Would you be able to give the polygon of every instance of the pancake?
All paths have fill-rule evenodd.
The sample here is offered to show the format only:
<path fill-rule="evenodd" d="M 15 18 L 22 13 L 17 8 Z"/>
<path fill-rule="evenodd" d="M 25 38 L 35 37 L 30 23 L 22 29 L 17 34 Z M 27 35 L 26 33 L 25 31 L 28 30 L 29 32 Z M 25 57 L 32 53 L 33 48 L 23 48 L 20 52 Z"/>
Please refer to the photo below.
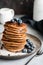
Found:
<path fill-rule="evenodd" d="M 24 33 L 28 30 L 26 28 L 24 29 L 19 29 L 21 30 L 17 29 L 12 29 L 9 27 L 5 27 L 5 30 L 9 32 L 13 32 L 14 34 L 14 32 L 18 33 L 16 32 L 21 33 L 21 32 Z"/>
<path fill-rule="evenodd" d="M 4 46 L 8 51 L 13 52 L 17 52 L 21 51 L 24 47 L 24 46 L 20 48 L 15 47 L 17 48 L 9 47 Z"/>
<path fill-rule="evenodd" d="M 9 33 L 9 35 L 5 33 L 4 32 L 3 36 L 9 37 L 12 38 L 10 37 L 17 38 L 21 38 L 24 37 L 22 38 L 26 37 L 26 34 L 20 35 L 10 35 Z"/>
<path fill-rule="evenodd" d="M 21 35 L 21 36 L 25 34 L 26 33 L 17 33 L 9 32 L 5 30 L 3 33 L 9 34 L 10 36 L 10 34 L 13 35 Z"/>
<path fill-rule="evenodd" d="M 4 35 L 2 39 L 2 40 L 6 41 L 10 41 L 13 42 L 11 41 L 15 42 L 19 42 L 23 43 L 27 40 L 25 39 L 20 39 L 22 40 L 18 39 L 16 39 L 6 38 Z"/>
<path fill-rule="evenodd" d="M 18 45 L 20 44 L 23 45 L 21 44 L 25 45 L 26 43 L 26 41 L 23 43 L 14 42 L 6 41 L 3 40 L 3 43 L 5 44 L 9 44 L 13 45 L 11 44 Z"/>
<path fill-rule="evenodd" d="M 4 45 L 4 47 L 8 50 L 12 52 L 16 52 L 19 51 L 23 49 L 26 43 L 26 33 L 27 29 L 26 28 L 26 24 L 25 23 L 21 23 L 19 26 L 17 22 L 12 23 L 14 22 L 6 22 L 4 26 L 5 28 L 3 34 L 2 41 Z"/>
<path fill-rule="evenodd" d="M 7 23 L 3 26 L 5 26 L 16 29 L 21 29 L 26 28 L 26 24 L 24 23 L 23 23 L 19 25 L 18 24 L 17 22 L 11 23 L 13 22 L 5 22 Z"/>
<path fill-rule="evenodd" d="M 7 35 L 2 35 L 9 39 L 16 40 L 23 40 L 27 38 L 23 37 L 11 37 Z"/>

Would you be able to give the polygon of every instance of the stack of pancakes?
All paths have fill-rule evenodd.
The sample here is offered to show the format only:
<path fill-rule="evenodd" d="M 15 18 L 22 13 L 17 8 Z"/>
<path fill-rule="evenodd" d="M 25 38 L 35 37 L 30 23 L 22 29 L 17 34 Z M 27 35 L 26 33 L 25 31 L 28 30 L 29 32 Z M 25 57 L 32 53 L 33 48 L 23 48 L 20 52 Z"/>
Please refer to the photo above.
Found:
<path fill-rule="evenodd" d="M 16 52 L 22 50 L 23 49 L 25 44 L 26 44 L 26 24 L 24 23 L 19 24 L 16 22 L 12 23 L 14 22 L 6 22 L 4 26 L 5 28 L 4 32 L 3 33 L 2 41 L 4 45 L 4 47 L 8 50 L 12 52 Z"/>

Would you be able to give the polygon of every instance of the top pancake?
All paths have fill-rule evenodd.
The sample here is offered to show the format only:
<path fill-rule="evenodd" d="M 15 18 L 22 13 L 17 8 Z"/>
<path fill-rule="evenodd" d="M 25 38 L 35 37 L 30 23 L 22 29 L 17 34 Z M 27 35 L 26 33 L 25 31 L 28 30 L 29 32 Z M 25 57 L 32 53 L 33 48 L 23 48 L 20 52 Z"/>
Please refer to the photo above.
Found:
<path fill-rule="evenodd" d="M 7 27 L 5 26 L 16 29 L 21 29 L 26 28 L 26 24 L 25 23 L 21 23 L 19 26 L 17 22 L 11 23 L 13 22 L 5 22 L 7 23 L 3 26 Z"/>

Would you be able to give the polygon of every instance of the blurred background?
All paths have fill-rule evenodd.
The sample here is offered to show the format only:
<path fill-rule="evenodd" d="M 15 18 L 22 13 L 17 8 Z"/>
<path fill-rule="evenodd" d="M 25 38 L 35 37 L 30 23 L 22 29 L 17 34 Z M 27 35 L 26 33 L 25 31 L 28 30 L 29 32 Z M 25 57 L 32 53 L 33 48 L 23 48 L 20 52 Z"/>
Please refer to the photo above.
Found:
<path fill-rule="evenodd" d="M 33 1 L 35 0 L 0 0 L 0 8 L 6 7 L 11 8 L 15 10 L 15 14 L 19 14 L 17 15 L 22 14 L 28 14 L 30 18 L 31 17 L 32 19 L 33 13 Z"/>

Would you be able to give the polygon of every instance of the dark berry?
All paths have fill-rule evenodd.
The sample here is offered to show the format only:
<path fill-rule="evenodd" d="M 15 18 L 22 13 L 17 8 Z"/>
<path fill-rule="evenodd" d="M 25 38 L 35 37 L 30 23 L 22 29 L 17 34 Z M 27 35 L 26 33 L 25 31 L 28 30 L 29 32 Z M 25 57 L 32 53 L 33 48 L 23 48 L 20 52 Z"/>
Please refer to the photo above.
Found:
<path fill-rule="evenodd" d="M 33 45 L 32 41 L 31 43 L 29 39 L 28 39 L 26 40 L 28 44 L 32 47 Z"/>
<path fill-rule="evenodd" d="M 22 20 L 20 19 L 18 19 L 18 24 L 22 24 Z"/>
<path fill-rule="evenodd" d="M 30 47 L 31 46 L 27 44 L 26 43 L 25 48 L 29 49 Z"/>
<path fill-rule="evenodd" d="M 26 39 L 27 43 L 29 41 L 30 43 L 30 40 L 28 39 Z"/>
<path fill-rule="evenodd" d="M 3 49 L 4 45 L 2 43 L 1 49 Z"/>
<path fill-rule="evenodd" d="M 15 17 L 14 20 L 15 21 L 17 22 L 17 19 Z"/>
<path fill-rule="evenodd" d="M 12 22 L 17 22 L 17 19 L 15 18 L 10 21 Z"/>
<path fill-rule="evenodd" d="M 1 51 L 3 48 L 3 46 L 1 46 Z"/>
<path fill-rule="evenodd" d="M 27 53 L 31 53 L 32 52 L 31 49 L 27 49 Z"/>
<path fill-rule="evenodd" d="M 23 53 L 27 53 L 27 49 L 23 49 L 22 51 Z"/>
<path fill-rule="evenodd" d="M 32 52 L 34 49 L 33 47 L 30 48 Z"/>
<path fill-rule="evenodd" d="M 16 18 L 18 24 L 20 25 L 22 22 L 23 21 L 19 18 Z"/>
<path fill-rule="evenodd" d="M 10 54 L 7 55 L 10 56 Z"/>
<path fill-rule="evenodd" d="M 12 19 L 11 22 L 14 22 L 14 19 Z"/>
<path fill-rule="evenodd" d="M 15 18 L 10 21 L 12 22 L 17 22 L 19 26 L 22 22 L 22 20 L 18 18 Z"/>

